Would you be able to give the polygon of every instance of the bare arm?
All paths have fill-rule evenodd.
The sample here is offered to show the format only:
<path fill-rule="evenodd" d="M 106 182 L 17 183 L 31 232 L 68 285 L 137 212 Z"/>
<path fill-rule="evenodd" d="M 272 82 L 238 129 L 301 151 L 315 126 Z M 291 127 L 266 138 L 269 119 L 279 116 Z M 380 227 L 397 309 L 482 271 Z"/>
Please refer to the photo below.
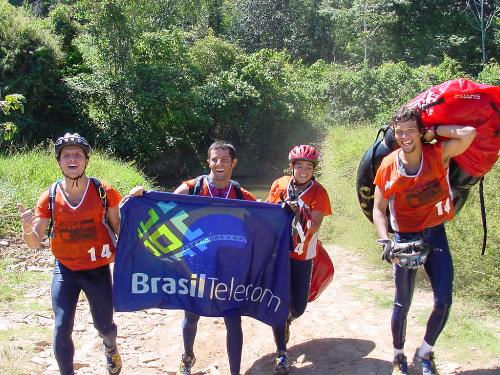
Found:
<path fill-rule="evenodd" d="M 315 210 L 311 212 L 311 217 L 312 225 L 310 229 L 309 228 L 308 233 L 312 234 L 318 231 L 322 223 L 324 216 L 323 212 Z"/>
<path fill-rule="evenodd" d="M 477 132 L 475 128 L 470 126 L 464 126 L 452 125 L 450 126 L 439 126 L 435 128 L 436 135 L 446 137 L 450 139 L 442 143 L 443 157 L 443 163 L 446 168 L 448 166 L 450 158 L 462 154 L 471 144 L 476 136 Z"/>
<path fill-rule="evenodd" d="M 376 230 L 380 239 L 389 239 L 388 228 L 388 224 L 386 216 L 386 211 L 388 204 L 388 200 L 384 198 L 378 186 L 376 186 L 375 189 L 374 199 L 373 216 L 373 221 Z"/>
<path fill-rule="evenodd" d="M 119 205 L 112 207 L 108 207 L 108 221 L 115 234 L 118 235 L 120 228 L 120 227 Z"/>
<path fill-rule="evenodd" d="M 23 231 L 23 238 L 30 249 L 35 249 L 40 247 L 43 236 L 47 229 L 51 220 L 47 218 L 35 218 L 32 211 L 26 209 L 24 205 L 18 203 L 17 205 L 20 216 L 22 221 Z"/>
<path fill-rule="evenodd" d="M 181 194 L 188 195 L 189 193 L 189 187 L 188 185 L 183 183 L 175 189 L 174 194 Z"/>

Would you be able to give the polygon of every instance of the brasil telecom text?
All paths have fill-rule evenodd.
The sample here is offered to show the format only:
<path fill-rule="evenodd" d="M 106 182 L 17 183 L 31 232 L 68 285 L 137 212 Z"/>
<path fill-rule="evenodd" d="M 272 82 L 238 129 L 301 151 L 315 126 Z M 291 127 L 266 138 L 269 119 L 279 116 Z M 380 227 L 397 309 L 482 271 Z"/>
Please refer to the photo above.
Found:
<path fill-rule="evenodd" d="M 163 277 L 151 277 L 144 273 L 132 273 L 132 294 L 158 293 L 160 288 L 164 293 L 172 295 L 172 294 L 187 295 L 197 298 L 204 298 L 206 295 L 207 286 L 209 291 L 208 298 L 223 301 L 234 301 L 239 302 L 248 300 L 255 303 L 267 303 L 269 309 L 274 302 L 274 311 L 277 311 L 281 303 L 281 298 L 275 295 L 270 289 L 258 287 L 255 287 L 251 284 L 247 285 L 241 284 L 235 285 L 234 276 L 229 283 L 220 282 L 218 278 L 214 277 L 208 277 L 204 274 L 192 274 L 190 279 L 182 278 L 178 279 Z"/>

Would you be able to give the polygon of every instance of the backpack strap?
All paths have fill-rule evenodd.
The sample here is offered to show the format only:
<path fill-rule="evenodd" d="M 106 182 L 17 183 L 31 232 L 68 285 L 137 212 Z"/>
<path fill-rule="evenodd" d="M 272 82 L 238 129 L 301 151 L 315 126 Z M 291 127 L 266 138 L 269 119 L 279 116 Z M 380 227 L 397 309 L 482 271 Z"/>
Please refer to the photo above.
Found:
<path fill-rule="evenodd" d="M 189 195 L 199 195 L 201 192 L 203 185 L 205 176 L 207 175 L 202 175 L 197 177 L 193 186 L 191 187 L 189 187 Z"/>
<path fill-rule="evenodd" d="M 236 198 L 239 200 L 243 200 L 243 194 L 242 192 L 240 183 L 236 181 L 232 180 L 230 180 L 230 182 L 235 190 Z"/>
<path fill-rule="evenodd" d="M 50 221 L 48 229 L 48 237 L 53 239 L 54 231 L 54 216 L 53 212 L 56 192 L 57 190 L 57 186 L 62 182 L 62 178 L 52 184 L 49 190 L 49 208 L 51 215 Z M 98 179 L 94 177 L 90 177 L 90 178 L 96 189 L 99 197 L 105 209 L 105 217 L 106 223 L 108 220 L 108 209 L 109 205 L 108 205 L 106 192 L 104 187 Z"/>
<path fill-rule="evenodd" d="M 50 215 L 51 213 L 50 221 L 48 229 L 48 238 L 53 238 L 54 220 L 54 216 L 53 212 L 55 197 L 57 189 L 57 187 L 62 181 L 62 179 L 55 181 L 50 187 L 49 190 L 49 205 Z"/>
<path fill-rule="evenodd" d="M 202 175 L 198 177 L 197 177 L 193 186 L 189 188 L 189 195 L 199 195 L 201 192 L 203 186 L 204 180 L 207 176 L 208 175 Z M 240 200 L 243 200 L 243 194 L 239 182 L 232 180 L 230 180 L 230 184 L 232 185 L 235 190 L 236 198 Z"/>
<path fill-rule="evenodd" d="M 98 193 L 100 199 L 106 211 L 106 213 L 109 206 L 107 201 L 107 197 L 105 189 L 101 182 L 96 178 L 94 177 L 90 177 L 90 178 L 94 185 Z"/>

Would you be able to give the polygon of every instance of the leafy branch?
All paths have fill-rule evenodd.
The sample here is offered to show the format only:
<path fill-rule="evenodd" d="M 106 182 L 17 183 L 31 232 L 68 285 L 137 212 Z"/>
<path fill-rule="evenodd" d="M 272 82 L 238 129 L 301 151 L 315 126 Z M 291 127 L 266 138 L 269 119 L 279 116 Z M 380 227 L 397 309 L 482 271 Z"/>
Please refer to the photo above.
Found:
<path fill-rule="evenodd" d="M 12 94 L 10 95 L 6 95 L 4 100 L 0 100 L 0 114 L 3 114 L 5 116 L 9 116 L 12 111 L 19 111 L 24 114 L 24 104 L 26 100 L 24 96 L 20 94 Z M 18 130 L 17 127 L 13 122 L 8 121 L 6 122 L 0 122 L 0 140 L 2 137 L 4 141 L 11 141 Z"/>

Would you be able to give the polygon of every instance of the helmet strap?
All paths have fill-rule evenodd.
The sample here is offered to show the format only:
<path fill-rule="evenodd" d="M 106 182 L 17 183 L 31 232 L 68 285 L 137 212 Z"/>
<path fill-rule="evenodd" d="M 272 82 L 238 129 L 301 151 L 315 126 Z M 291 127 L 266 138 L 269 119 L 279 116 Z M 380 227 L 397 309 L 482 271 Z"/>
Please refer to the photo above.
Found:
<path fill-rule="evenodd" d="M 84 170 L 79 176 L 75 177 L 70 177 L 65 174 L 61 167 L 60 166 L 61 171 L 65 178 L 72 180 L 72 188 L 74 188 L 76 186 L 78 189 L 78 181 L 85 173 L 88 162 L 88 157 L 87 159 Z"/>

